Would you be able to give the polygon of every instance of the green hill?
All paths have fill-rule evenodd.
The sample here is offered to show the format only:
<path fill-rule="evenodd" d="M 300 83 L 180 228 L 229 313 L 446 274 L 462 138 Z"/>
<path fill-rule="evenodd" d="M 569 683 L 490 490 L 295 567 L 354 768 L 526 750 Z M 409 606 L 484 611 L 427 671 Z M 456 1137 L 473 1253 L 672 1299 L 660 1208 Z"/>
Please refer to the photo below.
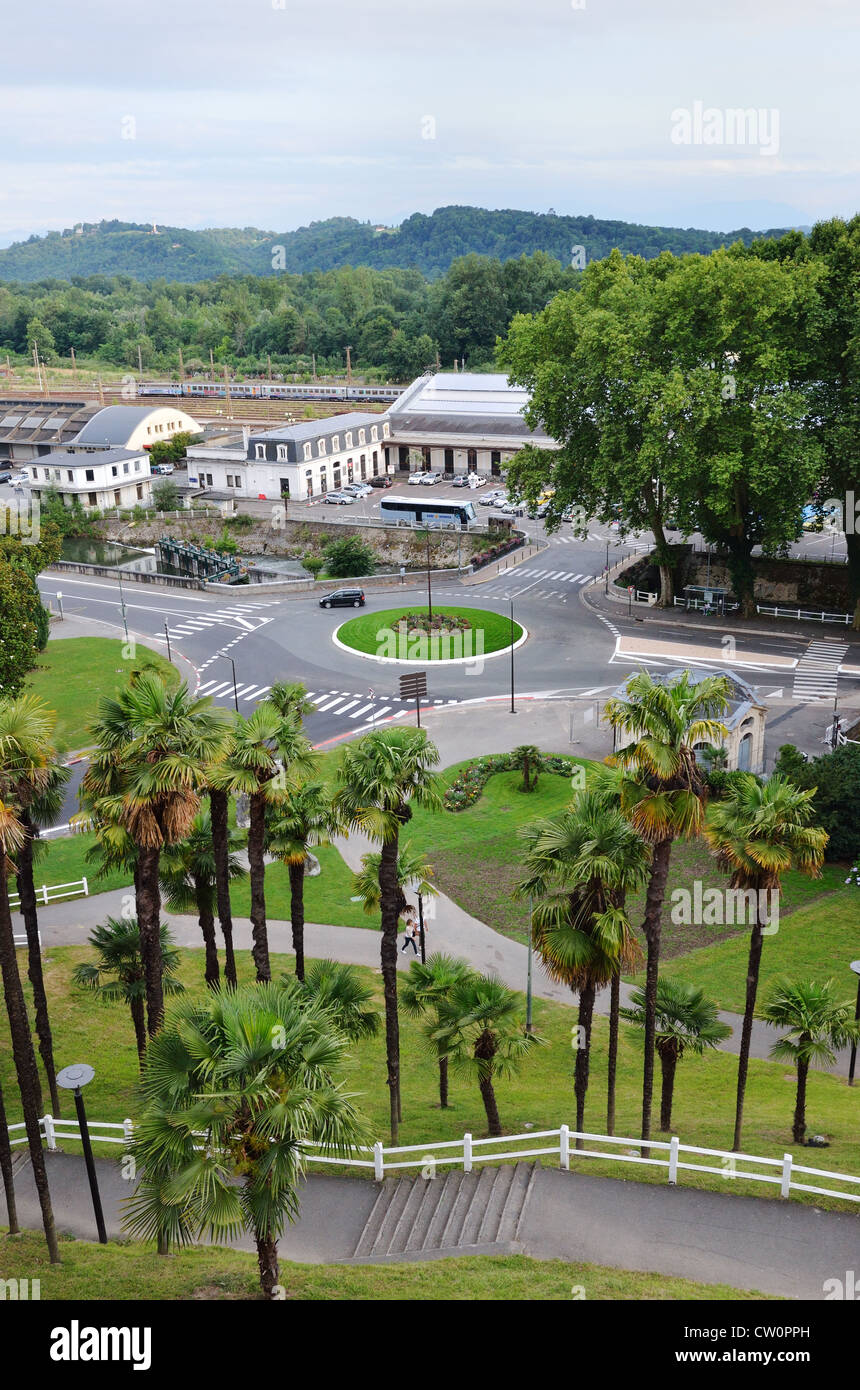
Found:
<path fill-rule="evenodd" d="M 266 275 L 282 269 L 296 274 L 352 266 L 416 268 L 431 279 L 443 274 L 455 259 L 472 252 L 506 260 L 541 250 L 569 266 L 572 246 L 583 246 L 588 260 L 603 257 L 614 248 L 651 258 L 663 251 L 705 253 L 740 239 L 747 245 L 758 236 L 781 236 L 782 230 L 755 233 L 747 228 L 724 234 L 704 230 L 655 227 L 586 217 L 450 206 L 428 215 L 415 213 L 394 229 L 346 218 L 333 218 L 281 234 L 250 227 L 201 230 L 107 221 L 30 238 L 0 251 L 0 281 L 23 282 L 101 275 L 124 275 L 143 282 L 159 279 L 190 282 L 243 273 Z"/>

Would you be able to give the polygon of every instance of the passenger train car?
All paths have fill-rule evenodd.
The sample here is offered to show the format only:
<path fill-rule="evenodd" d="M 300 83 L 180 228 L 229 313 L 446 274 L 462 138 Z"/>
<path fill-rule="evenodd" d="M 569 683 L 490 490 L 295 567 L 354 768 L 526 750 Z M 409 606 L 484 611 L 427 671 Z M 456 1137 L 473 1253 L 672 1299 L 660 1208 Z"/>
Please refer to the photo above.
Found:
<path fill-rule="evenodd" d="M 401 395 L 404 388 L 386 385 L 362 385 L 354 384 L 328 385 L 317 383 L 261 382 L 229 383 L 230 400 L 253 399 L 340 400 L 391 403 Z M 138 397 L 162 396 L 213 399 L 225 398 L 227 389 L 224 382 L 200 381 L 180 382 L 139 382 L 137 388 Z"/>

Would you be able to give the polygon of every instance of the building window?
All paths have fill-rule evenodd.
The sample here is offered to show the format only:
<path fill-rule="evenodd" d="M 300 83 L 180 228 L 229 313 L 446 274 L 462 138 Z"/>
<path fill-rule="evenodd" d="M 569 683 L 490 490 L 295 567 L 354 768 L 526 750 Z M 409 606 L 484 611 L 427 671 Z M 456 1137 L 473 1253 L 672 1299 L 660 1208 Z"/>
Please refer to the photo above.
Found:
<path fill-rule="evenodd" d="M 278 461 L 287 461 L 287 446 L 283 444 L 279 444 L 277 447 L 277 457 Z"/>
<path fill-rule="evenodd" d="M 85 472 L 85 480 L 88 482 L 94 482 L 94 470 L 88 468 Z"/>
<path fill-rule="evenodd" d="M 341 485 L 341 469 L 337 466 L 333 473 L 333 485 L 336 491 Z"/>
<path fill-rule="evenodd" d="M 126 475 L 129 473 L 129 463 L 127 462 L 123 464 L 123 474 Z"/>
<path fill-rule="evenodd" d="M 345 447 L 348 449 L 352 447 L 353 441 L 353 436 L 351 431 L 345 433 Z"/>
<path fill-rule="evenodd" d="M 444 451 L 444 470 L 446 474 L 453 474 L 454 468 L 454 451 L 450 448 L 446 448 Z"/>
<path fill-rule="evenodd" d="M 399 469 L 409 471 L 410 465 L 410 451 L 408 447 L 401 445 L 399 448 Z"/>
<path fill-rule="evenodd" d="M 304 444 L 304 458 L 306 461 L 310 461 L 312 454 L 312 447 L 309 441 Z"/>
<path fill-rule="evenodd" d="M 134 471 L 140 471 L 141 463 L 141 459 L 136 459 L 134 462 Z"/>
<path fill-rule="evenodd" d="M 115 478 L 118 474 L 118 470 L 117 466 L 111 466 L 111 476 Z"/>
<path fill-rule="evenodd" d="M 43 471 L 45 480 L 50 480 L 50 470 L 46 468 Z"/>
<path fill-rule="evenodd" d="M 371 429 L 371 442 L 378 442 L 378 427 L 374 426 Z"/>
<path fill-rule="evenodd" d="M 318 456 L 324 456 L 326 451 L 326 444 L 324 439 L 320 439 L 318 442 Z"/>
<path fill-rule="evenodd" d="M 265 460 L 266 456 L 265 444 L 257 444 L 255 447 L 255 456 L 257 460 Z"/>
<path fill-rule="evenodd" d="M 383 438 L 387 440 L 390 436 L 390 428 L 388 422 L 383 422 Z"/>
<path fill-rule="evenodd" d="M 494 450 L 491 453 L 491 474 L 494 476 L 499 476 L 501 472 L 501 455 L 500 451 Z"/>
<path fill-rule="evenodd" d="M 361 480 L 365 480 L 366 476 L 366 457 L 363 453 L 360 457 L 360 476 Z"/>
<path fill-rule="evenodd" d="M 339 435 L 334 435 L 331 442 L 332 446 L 332 452 L 336 453 L 339 449 Z"/>
<path fill-rule="evenodd" d="M 138 483 L 136 487 L 136 495 L 138 500 L 143 500 L 143 483 Z"/>
<path fill-rule="evenodd" d="M 378 451 L 374 450 L 372 454 L 372 473 L 374 477 L 378 476 Z"/>
<path fill-rule="evenodd" d="M 431 447 L 423 446 L 421 450 L 423 466 L 425 470 L 430 470 L 432 463 Z"/>
<path fill-rule="evenodd" d="M 90 492 L 88 495 L 88 505 L 95 507 L 97 504 L 97 494 L 94 492 Z"/>
<path fill-rule="evenodd" d="M 233 485 L 233 475 L 227 474 L 225 476 L 226 486 L 231 489 Z"/>
<path fill-rule="evenodd" d="M 364 446 L 366 443 L 366 433 L 365 429 L 359 429 L 358 436 L 359 446 Z"/>
<path fill-rule="evenodd" d="M 290 493 L 290 483 L 288 478 L 282 477 L 280 479 L 280 493 L 282 498 L 286 500 L 289 499 Z"/>
<path fill-rule="evenodd" d="M 467 467 L 470 472 L 477 471 L 477 449 L 467 449 Z"/>
<path fill-rule="evenodd" d="M 67 481 L 71 483 L 74 481 L 74 474 L 72 470 L 67 470 Z"/>
<path fill-rule="evenodd" d="M 114 501 L 116 506 L 119 507 L 121 504 L 122 498 L 122 494 L 120 489 L 114 491 Z"/>

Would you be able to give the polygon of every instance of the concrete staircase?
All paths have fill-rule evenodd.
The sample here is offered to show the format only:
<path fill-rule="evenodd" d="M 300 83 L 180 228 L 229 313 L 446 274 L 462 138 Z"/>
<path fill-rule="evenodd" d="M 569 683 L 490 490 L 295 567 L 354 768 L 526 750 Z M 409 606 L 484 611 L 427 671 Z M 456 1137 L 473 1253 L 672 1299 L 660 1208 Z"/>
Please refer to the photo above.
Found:
<path fill-rule="evenodd" d="M 537 1165 L 520 1163 L 496 1167 L 484 1166 L 479 1173 L 448 1172 L 443 1178 L 385 1179 L 349 1263 L 373 1263 L 434 1258 L 454 1255 L 511 1253 L 519 1250 L 518 1236 Z"/>

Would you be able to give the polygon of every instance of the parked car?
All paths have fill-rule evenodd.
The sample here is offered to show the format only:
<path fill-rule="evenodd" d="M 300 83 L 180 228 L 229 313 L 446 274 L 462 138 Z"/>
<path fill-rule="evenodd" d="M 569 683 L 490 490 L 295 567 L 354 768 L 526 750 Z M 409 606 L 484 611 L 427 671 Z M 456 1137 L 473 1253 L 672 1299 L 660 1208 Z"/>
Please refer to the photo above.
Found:
<path fill-rule="evenodd" d="M 521 501 L 516 501 L 508 500 L 497 503 L 500 511 L 505 515 L 522 516 L 525 514 L 525 504 Z"/>
<path fill-rule="evenodd" d="M 437 472 L 429 471 L 424 473 L 421 479 L 422 485 L 431 485 L 438 484 L 442 479 L 442 472 Z"/>
<path fill-rule="evenodd" d="M 327 494 L 324 500 L 328 504 L 334 505 L 355 504 L 355 497 L 345 492 L 335 491 Z"/>
<path fill-rule="evenodd" d="M 487 477 L 474 472 L 469 475 L 469 486 L 473 488 L 484 487 L 488 481 Z"/>
<path fill-rule="evenodd" d="M 9 483 L 12 478 L 11 470 L 4 468 L 0 468 L 0 484 Z"/>
<path fill-rule="evenodd" d="M 365 592 L 358 588 L 345 588 L 333 591 L 322 596 L 319 601 L 319 606 L 328 609 L 339 606 L 352 606 L 357 608 L 365 605 Z"/>
<path fill-rule="evenodd" d="M 419 485 L 422 483 L 425 476 L 425 471 L 421 470 L 410 474 L 407 480 L 409 485 Z"/>
<path fill-rule="evenodd" d="M 11 486 L 14 488 L 18 488 L 30 485 L 30 476 L 26 473 L 21 473 L 11 478 Z"/>
<path fill-rule="evenodd" d="M 369 494 L 371 490 L 365 483 L 355 482 L 346 485 L 339 490 L 344 493 L 353 496 L 356 498 L 361 498 Z"/>
<path fill-rule="evenodd" d="M 160 475 L 172 475 L 174 471 L 174 464 L 167 462 L 158 464 L 159 463 L 151 464 L 151 472 Z"/>
<path fill-rule="evenodd" d="M 387 476 L 381 476 L 370 479 L 370 486 L 375 489 L 386 488 L 390 488 L 392 485 L 392 479 Z"/>
<path fill-rule="evenodd" d="M 450 480 L 453 487 L 469 487 L 469 475 L 454 475 Z"/>
<path fill-rule="evenodd" d="M 477 505 L 484 506 L 493 506 L 500 503 L 506 499 L 506 493 L 505 489 L 495 488 L 484 494 Z"/>

